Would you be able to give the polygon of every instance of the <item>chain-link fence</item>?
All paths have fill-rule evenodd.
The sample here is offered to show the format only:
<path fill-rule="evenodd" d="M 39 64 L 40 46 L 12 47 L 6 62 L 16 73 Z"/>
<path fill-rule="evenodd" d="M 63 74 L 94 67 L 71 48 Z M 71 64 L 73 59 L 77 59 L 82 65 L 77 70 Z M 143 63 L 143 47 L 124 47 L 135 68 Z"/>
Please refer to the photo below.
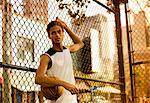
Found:
<path fill-rule="evenodd" d="M 135 103 L 150 103 L 150 80 L 149 63 L 150 58 L 149 57 L 150 52 L 149 51 L 149 46 L 150 38 L 149 40 L 150 28 L 150 1 L 148 0 L 130 0 L 127 7 L 128 18 L 129 28 L 128 32 L 129 34 L 129 40 L 130 48 L 128 48 L 126 44 L 127 44 L 126 34 L 126 27 L 123 27 L 123 35 L 126 35 L 122 38 L 124 38 L 123 42 L 124 46 L 125 61 L 128 61 L 128 57 L 131 56 L 131 63 L 130 72 L 127 66 L 128 63 L 126 62 L 126 77 L 127 97 L 131 99 L 129 95 L 132 94 L 132 98 L 134 102 Z M 127 54 L 127 50 L 129 50 L 130 55 Z M 129 73 L 131 73 L 130 78 L 129 77 Z M 131 90 L 130 88 L 131 85 Z"/>
<path fill-rule="evenodd" d="M 1 74 L 0 101 L 3 103 L 46 103 L 47 100 L 40 95 L 40 86 L 34 83 L 34 78 L 36 69 L 38 68 L 40 56 L 52 46 L 51 42 L 47 36 L 46 27 L 49 21 L 54 20 L 58 17 L 65 21 L 69 26 L 83 41 L 85 45 L 81 50 L 76 53 L 73 53 L 72 55 L 74 67 L 74 72 L 76 81 L 76 85 L 82 92 L 77 95 L 79 103 L 121 103 L 120 92 L 119 70 L 118 61 L 118 56 L 115 29 L 115 16 L 110 9 L 106 6 L 108 2 L 107 0 L 102 0 L 101 2 L 89 0 L 75 0 L 71 1 L 55 0 L 2 0 L 0 4 L 0 36 L 1 52 L 0 50 Z M 72 44 L 72 41 L 66 33 L 63 44 L 68 45 Z"/>

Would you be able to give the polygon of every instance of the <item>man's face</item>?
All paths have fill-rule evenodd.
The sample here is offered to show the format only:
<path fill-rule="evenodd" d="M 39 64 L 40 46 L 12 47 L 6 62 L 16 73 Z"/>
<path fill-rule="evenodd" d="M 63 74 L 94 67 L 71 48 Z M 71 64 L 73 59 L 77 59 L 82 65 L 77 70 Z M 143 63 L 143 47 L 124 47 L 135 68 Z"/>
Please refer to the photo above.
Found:
<path fill-rule="evenodd" d="M 49 30 L 50 36 L 49 37 L 52 41 L 54 43 L 62 43 L 64 36 L 64 32 L 60 26 L 56 25 L 54 26 Z"/>

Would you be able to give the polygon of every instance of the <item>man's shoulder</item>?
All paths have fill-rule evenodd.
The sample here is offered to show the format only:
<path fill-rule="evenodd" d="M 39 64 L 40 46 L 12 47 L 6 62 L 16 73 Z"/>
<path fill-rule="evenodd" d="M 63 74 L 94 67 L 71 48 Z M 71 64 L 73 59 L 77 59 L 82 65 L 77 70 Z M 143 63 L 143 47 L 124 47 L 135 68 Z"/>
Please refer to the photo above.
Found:
<path fill-rule="evenodd" d="M 54 48 L 51 48 L 47 50 L 44 54 L 49 54 L 51 56 L 55 54 L 57 52 L 52 49 Z"/>

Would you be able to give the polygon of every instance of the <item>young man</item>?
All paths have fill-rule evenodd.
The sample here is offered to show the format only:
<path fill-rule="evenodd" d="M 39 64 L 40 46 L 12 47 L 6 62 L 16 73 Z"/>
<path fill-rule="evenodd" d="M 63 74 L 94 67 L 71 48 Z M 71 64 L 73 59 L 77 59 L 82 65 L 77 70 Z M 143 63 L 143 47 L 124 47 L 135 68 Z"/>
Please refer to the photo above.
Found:
<path fill-rule="evenodd" d="M 78 93 L 78 90 L 76 86 L 75 85 L 75 81 L 73 72 L 73 68 L 72 61 L 70 53 L 76 52 L 77 51 L 82 48 L 84 44 L 83 43 L 77 35 L 62 21 L 58 18 L 56 18 L 56 20 L 49 23 L 47 26 L 48 37 L 51 39 L 53 46 L 52 48 L 51 48 L 41 56 L 40 60 L 40 64 L 36 72 L 35 81 L 35 83 L 39 84 L 43 86 L 50 87 L 57 86 L 61 86 L 65 88 L 64 93 L 53 103 L 77 103 L 76 95 L 72 95 Z M 64 30 L 66 31 L 72 40 L 73 40 L 74 44 L 68 47 L 64 47 L 62 43 L 64 36 Z"/>

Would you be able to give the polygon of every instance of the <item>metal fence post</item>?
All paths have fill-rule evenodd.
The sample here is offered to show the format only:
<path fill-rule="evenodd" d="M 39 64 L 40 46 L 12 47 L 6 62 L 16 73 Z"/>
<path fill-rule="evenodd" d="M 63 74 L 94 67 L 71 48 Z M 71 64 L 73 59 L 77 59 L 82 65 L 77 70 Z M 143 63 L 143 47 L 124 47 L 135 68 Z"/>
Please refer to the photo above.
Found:
<path fill-rule="evenodd" d="M 129 32 L 128 21 L 128 16 L 127 12 L 128 14 L 127 5 L 128 4 L 124 3 L 125 10 L 126 22 L 126 27 L 127 35 L 128 49 L 129 65 L 130 73 L 131 87 L 131 93 L 132 99 L 132 103 L 134 103 L 134 96 L 135 98 L 134 89 L 134 84 L 133 75 L 133 71 L 132 68 L 133 70 L 132 65 L 132 59 L 131 55 L 132 51 L 131 50 L 131 45 Z"/>
<path fill-rule="evenodd" d="M 3 2 L 2 17 L 2 47 L 3 51 L 2 49 L 3 53 L 2 57 L 3 59 L 3 63 L 7 63 L 11 64 L 11 51 L 12 53 L 11 48 L 11 14 L 10 16 L 11 10 L 11 6 L 8 2 L 4 0 Z M 10 76 L 10 72 L 11 70 L 7 68 L 3 68 L 3 75 L 4 81 L 3 88 L 2 93 L 3 91 L 3 97 L 2 99 L 3 103 L 11 103 L 12 99 L 11 101 L 11 91 Z"/>
<path fill-rule="evenodd" d="M 125 86 L 125 80 L 124 65 L 123 55 L 122 40 L 122 34 L 121 25 L 120 10 L 120 6 L 119 8 L 120 3 L 119 0 L 113 0 L 114 5 L 115 9 L 115 16 L 116 30 L 117 45 L 118 53 L 118 58 L 119 72 L 119 80 L 121 84 L 120 87 L 121 93 L 121 97 L 122 103 L 126 103 L 126 99 Z"/>

